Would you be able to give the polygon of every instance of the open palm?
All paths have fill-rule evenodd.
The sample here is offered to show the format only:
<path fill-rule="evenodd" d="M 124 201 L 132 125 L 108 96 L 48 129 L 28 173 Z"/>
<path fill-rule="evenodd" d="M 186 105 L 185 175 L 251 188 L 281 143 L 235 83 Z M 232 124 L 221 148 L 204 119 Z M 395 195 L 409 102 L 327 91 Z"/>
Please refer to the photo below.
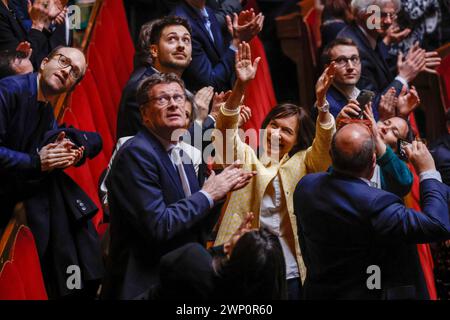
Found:
<path fill-rule="evenodd" d="M 235 66 L 236 70 L 236 75 L 239 80 L 245 83 L 255 78 L 259 61 L 260 61 L 260 57 L 256 58 L 252 65 L 251 58 L 251 52 L 249 44 L 245 42 L 239 44 L 238 52 L 236 54 L 236 62 Z"/>

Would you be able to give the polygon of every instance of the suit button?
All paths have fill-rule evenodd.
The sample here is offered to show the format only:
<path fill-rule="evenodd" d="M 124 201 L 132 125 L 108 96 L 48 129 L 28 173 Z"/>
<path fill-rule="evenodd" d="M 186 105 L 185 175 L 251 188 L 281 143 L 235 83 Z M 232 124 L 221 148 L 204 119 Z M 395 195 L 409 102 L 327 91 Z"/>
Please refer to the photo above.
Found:
<path fill-rule="evenodd" d="M 81 200 L 77 199 L 76 202 L 78 204 L 82 203 L 81 202 Z"/>

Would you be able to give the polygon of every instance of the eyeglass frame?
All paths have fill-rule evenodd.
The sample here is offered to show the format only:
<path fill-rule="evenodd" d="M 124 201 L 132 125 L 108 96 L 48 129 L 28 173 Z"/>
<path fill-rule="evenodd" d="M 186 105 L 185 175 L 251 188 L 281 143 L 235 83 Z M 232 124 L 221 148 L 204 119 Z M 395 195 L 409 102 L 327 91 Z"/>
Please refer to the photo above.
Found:
<path fill-rule="evenodd" d="M 171 95 L 167 94 L 163 94 L 159 96 L 150 96 L 147 102 L 156 101 L 156 104 L 161 107 L 164 107 L 168 105 L 172 99 L 177 105 L 181 105 L 181 104 L 186 102 L 187 101 L 187 97 L 186 94 L 177 94 Z M 162 99 L 164 98 L 169 98 L 165 104 L 158 103 L 158 99 Z M 175 98 L 177 96 L 183 97 L 183 102 L 177 102 Z"/>
<path fill-rule="evenodd" d="M 389 15 L 390 19 L 395 20 L 397 19 L 398 15 L 397 13 L 391 13 L 381 12 L 380 14 L 380 18 L 383 19 L 387 18 Z"/>
<path fill-rule="evenodd" d="M 56 53 L 52 58 L 59 56 L 58 60 L 58 64 L 62 70 L 70 66 L 71 67 L 69 73 L 69 74 L 74 80 L 78 80 L 82 77 L 81 70 L 79 70 L 79 76 L 77 77 L 74 76 L 74 66 L 71 64 L 72 60 L 68 57 L 60 53 Z M 70 62 L 68 65 L 64 65 L 61 61 L 62 56 L 63 57 L 66 58 Z"/>
<path fill-rule="evenodd" d="M 359 55 L 352 55 L 351 57 L 339 56 L 337 58 L 329 60 L 331 61 L 329 62 L 335 62 L 337 67 L 341 67 L 340 68 L 347 66 L 349 61 L 354 58 L 356 57 L 358 59 L 357 62 L 352 62 L 353 65 L 360 65 L 361 63 L 361 59 Z M 339 65 L 337 61 L 339 59 L 343 59 L 345 60 L 345 64 L 341 65 Z"/>

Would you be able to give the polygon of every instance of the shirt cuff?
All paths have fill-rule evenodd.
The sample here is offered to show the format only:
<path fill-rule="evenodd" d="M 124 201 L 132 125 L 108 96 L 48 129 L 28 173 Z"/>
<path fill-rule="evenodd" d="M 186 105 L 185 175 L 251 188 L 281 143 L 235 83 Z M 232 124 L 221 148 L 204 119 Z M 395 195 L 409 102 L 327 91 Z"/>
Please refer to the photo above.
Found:
<path fill-rule="evenodd" d="M 405 79 L 399 75 L 395 77 L 395 81 L 396 80 L 400 82 L 407 87 L 408 91 L 409 90 L 409 86 L 407 81 L 405 80 L 407 79 Z"/>
<path fill-rule="evenodd" d="M 229 47 L 230 49 L 236 53 L 237 51 L 238 53 L 238 49 L 236 47 L 236 45 L 235 47 L 232 43 Z"/>
<path fill-rule="evenodd" d="M 333 128 L 335 125 L 335 121 L 334 116 L 330 114 L 330 119 L 327 123 L 323 123 L 319 122 L 319 126 L 323 129 L 325 130 L 329 130 Z"/>
<path fill-rule="evenodd" d="M 442 182 L 441 174 L 436 170 L 427 170 L 429 171 L 422 172 L 419 177 L 420 177 L 420 182 L 422 182 L 424 180 L 431 179 L 435 179 L 439 181 L 440 182 Z"/>
<path fill-rule="evenodd" d="M 203 190 L 198 191 L 203 194 L 208 200 L 210 205 L 210 209 L 212 209 L 214 206 L 214 201 L 209 193 Z"/>

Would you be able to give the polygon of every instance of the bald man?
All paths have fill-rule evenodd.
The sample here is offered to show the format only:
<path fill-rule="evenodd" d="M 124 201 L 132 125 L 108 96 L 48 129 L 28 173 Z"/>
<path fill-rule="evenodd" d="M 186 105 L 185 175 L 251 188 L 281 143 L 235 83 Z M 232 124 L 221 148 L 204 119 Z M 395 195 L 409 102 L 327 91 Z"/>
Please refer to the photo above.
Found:
<path fill-rule="evenodd" d="M 408 299 L 427 298 L 420 295 L 418 279 L 419 266 L 412 244 L 431 242 L 450 238 L 450 222 L 447 203 L 448 197 L 448 187 L 440 182 L 441 178 L 425 145 L 415 141 L 407 150 L 408 156 L 420 176 L 423 213 L 405 207 L 399 197 L 391 193 L 369 186 L 369 180 L 372 176 L 376 163 L 375 143 L 370 129 L 361 123 L 352 123 L 341 128 L 333 138 L 330 152 L 334 169 L 332 173 L 322 173 L 306 175 L 299 183 L 294 194 L 294 210 L 296 215 L 301 249 L 307 269 L 307 274 L 304 286 L 305 299 Z"/>

